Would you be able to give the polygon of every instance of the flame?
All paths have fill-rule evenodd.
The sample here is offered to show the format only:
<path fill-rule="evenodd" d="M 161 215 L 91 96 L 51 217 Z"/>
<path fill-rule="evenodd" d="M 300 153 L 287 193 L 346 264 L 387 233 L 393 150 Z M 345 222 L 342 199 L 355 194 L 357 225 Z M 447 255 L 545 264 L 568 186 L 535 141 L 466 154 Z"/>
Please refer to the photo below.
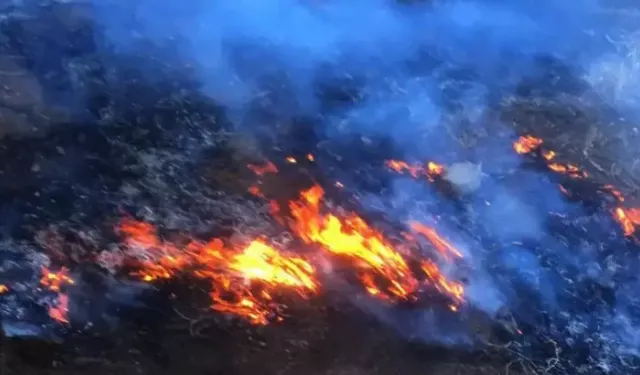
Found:
<path fill-rule="evenodd" d="M 556 154 L 555 152 L 550 150 L 547 150 L 542 152 L 542 156 L 545 160 L 549 161 L 555 158 Z"/>
<path fill-rule="evenodd" d="M 68 275 L 68 270 L 63 267 L 60 271 L 54 272 L 44 267 L 42 267 L 41 271 L 42 275 L 40 279 L 40 285 L 53 292 L 60 292 L 62 286 L 74 284 L 74 282 Z"/>
<path fill-rule="evenodd" d="M 533 151 L 542 145 L 543 141 L 541 139 L 528 135 L 519 137 L 514 143 L 513 147 L 516 153 L 521 154 L 527 154 Z"/>
<path fill-rule="evenodd" d="M 247 189 L 249 193 L 260 198 L 264 198 L 264 196 L 259 186 L 253 185 Z"/>
<path fill-rule="evenodd" d="M 322 249 L 332 254 L 352 260 L 358 272 L 358 279 L 370 295 L 383 299 L 398 300 L 410 300 L 419 287 L 419 282 L 413 274 L 406 260 L 396 248 L 387 241 L 381 233 L 371 227 L 360 217 L 354 213 L 350 213 L 340 216 L 329 213 L 321 213 L 320 205 L 324 192 L 320 186 L 316 185 L 302 192 L 299 200 L 290 202 L 289 207 L 292 216 L 291 227 L 295 234 L 306 243 L 318 245 Z M 438 285 L 445 279 L 438 271 L 436 266 L 427 276 Z M 449 287 L 442 289 L 457 300 L 462 286 L 457 284 L 458 288 Z M 376 284 L 377 279 L 384 285 L 384 290 Z"/>
<path fill-rule="evenodd" d="M 9 289 L 6 285 L 2 284 L 0 284 L 0 294 L 3 294 L 9 291 Z"/>
<path fill-rule="evenodd" d="M 640 225 L 640 208 L 626 208 L 618 207 L 613 210 L 613 217 L 620 225 L 625 236 L 632 236 L 636 230 L 636 226 Z M 581 179 L 588 177 L 588 173 L 577 166 L 570 164 L 562 164 L 554 161 L 556 154 L 553 150 L 541 150 L 540 154 L 547 163 L 547 167 L 552 171 L 566 175 L 572 178 Z M 514 142 L 513 146 L 515 151 L 519 154 L 526 154 L 534 151 L 542 145 L 542 140 L 531 136 L 523 136 Z M 621 192 L 612 185 L 606 184 L 601 187 L 601 191 L 607 192 L 619 202 L 624 202 L 625 199 Z M 562 185 L 558 185 L 562 193 L 569 196 L 569 192 Z"/>
<path fill-rule="evenodd" d="M 55 305 L 49 306 L 48 311 L 48 315 L 54 320 L 61 323 L 68 323 L 67 315 L 68 311 L 68 301 L 69 303 L 68 296 L 65 294 L 58 295 L 57 300 Z"/>
<path fill-rule="evenodd" d="M 460 303 L 463 301 L 464 287 L 459 283 L 450 281 L 445 278 L 439 270 L 436 264 L 430 261 L 423 261 L 421 265 L 422 271 L 434 282 L 437 289 L 453 298 L 456 303 Z"/>
<path fill-rule="evenodd" d="M 551 170 L 558 173 L 565 174 L 571 177 L 576 178 L 584 178 L 588 177 L 587 171 L 580 170 L 577 166 L 570 164 L 549 163 L 547 166 Z"/>
<path fill-rule="evenodd" d="M 248 170 L 249 169 L 257 175 L 259 176 L 263 176 L 266 174 L 272 173 L 274 174 L 278 173 L 278 169 L 272 162 L 268 161 L 263 165 L 251 164 L 247 165 Z"/>
<path fill-rule="evenodd" d="M 406 173 L 415 178 L 422 177 L 426 177 L 428 180 L 433 182 L 436 176 L 441 176 L 444 172 L 444 166 L 430 161 L 423 165 L 419 164 L 411 165 L 406 162 L 397 160 L 389 160 L 384 163 L 388 168 L 398 173 Z"/>
<path fill-rule="evenodd" d="M 55 304 L 48 306 L 48 315 L 54 320 L 61 323 L 68 323 L 66 316 L 68 309 L 68 296 L 60 291 L 62 288 L 69 285 L 73 285 L 74 281 L 68 275 L 68 270 L 64 267 L 56 272 L 43 267 L 42 267 L 41 272 L 40 285 L 52 292 L 58 293 Z"/>
<path fill-rule="evenodd" d="M 624 198 L 621 192 L 614 187 L 613 185 L 607 184 L 603 186 L 604 190 L 609 193 L 617 200 L 620 202 L 624 202 Z"/>
<path fill-rule="evenodd" d="M 621 226 L 625 236 L 630 236 L 634 234 L 636 229 L 636 226 L 640 225 L 640 208 L 623 208 L 619 207 L 614 210 L 614 217 Z"/>
<path fill-rule="evenodd" d="M 128 220 L 124 220 L 119 231 L 125 236 L 124 241 L 130 249 L 142 249 L 141 255 L 136 259 L 139 270 L 133 274 L 144 281 L 149 282 L 160 279 L 167 279 L 186 273 L 198 278 L 208 280 L 211 284 L 211 308 L 216 311 L 241 317 L 254 324 L 267 324 L 272 316 L 277 316 L 280 312 L 281 306 L 273 302 L 273 295 L 282 289 L 290 289 L 305 298 L 317 291 L 318 285 L 315 276 L 315 271 L 311 264 L 299 257 L 283 255 L 260 238 L 252 241 L 245 247 L 238 249 L 228 247 L 218 238 L 205 243 L 192 241 L 182 247 L 159 239 L 153 227 L 149 224 Z"/>
<path fill-rule="evenodd" d="M 452 255 L 458 258 L 462 258 L 463 257 L 462 253 L 444 239 L 432 228 L 428 227 L 423 224 L 413 221 L 409 223 L 411 229 L 415 232 L 425 237 L 432 245 L 437 251 L 447 259 Z"/>
<path fill-rule="evenodd" d="M 290 164 L 295 164 L 297 163 L 297 159 L 291 156 L 289 156 L 285 158 L 285 161 Z"/>
<path fill-rule="evenodd" d="M 572 178 L 582 179 L 588 177 L 587 172 L 582 170 L 577 166 L 570 164 L 563 164 L 555 162 L 556 152 L 551 150 L 540 150 L 540 155 L 547 163 L 547 167 L 552 171 L 566 175 Z M 541 139 L 528 135 L 519 137 L 512 145 L 517 154 L 528 154 L 538 150 L 543 143 Z"/>

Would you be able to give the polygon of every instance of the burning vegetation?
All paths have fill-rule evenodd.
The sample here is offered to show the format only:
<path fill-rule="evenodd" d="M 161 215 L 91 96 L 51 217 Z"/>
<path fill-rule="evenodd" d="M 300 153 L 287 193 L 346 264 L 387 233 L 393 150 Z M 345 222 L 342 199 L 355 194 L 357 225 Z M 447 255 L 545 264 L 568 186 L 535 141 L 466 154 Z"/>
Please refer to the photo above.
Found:
<path fill-rule="evenodd" d="M 513 143 L 513 147 L 516 152 L 521 155 L 536 155 L 542 158 L 549 169 L 554 172 L 574 179 L 583 179 L 588 177 L 587 172 L 572 164 L 563 164 L 555 162 L 556 153 L 554 150 L 544 149 L 543 140 L 532 136 L 521 136 Z M 635 234 L 638 225 L 640 225 L 640 209 L 631 207 L 617 206 L 610 209 L 613 217 L 620 225 L 624 236 L 631 236 Z M 600 187 L 601 191 L 611 196 L 621 205 L 625 200 L 621 192 L 612 185 L 606 184 Z M 559 186 L 562 192 L 567 193 L 566 189 L 561 184 Z"/>
<path fill-rule="evenodd" d="M 574 107 L 555 97 L 554 91 L 580 90 L 554 59 L 532 57 L 522 64 L 521 53 L 498 48 L 487 55 L 512 56 L 508 68 L 536 65 L 544 73 L 535 84 L 514 70 L 498 76 L 522 80 L 513 99 L 500 82 L 481 82 L 494 63 L 441 64 L 434 60 L 403 54 L 409 34 L 404 31 L 381 42 L 348 27 L 330 35 L 355 36 L 343 61 L 315 60 L 317 50 L 296 39 L 292 51 L 267 51 L 290 36 L 260 33 L 255 51 L 250 40 L 229 38 L 229 64 L 256 97 L 234 109 L 234 88 L 207 85 L 206 96 L 191 71 L 199 62 L 172 61 L 175 51 L 199 47 L 172 37 L 175 46 L 155 50 L 96 46 L 95 30 L 71 21 L 55 6 L 44 21 L 75 26 L 59 38 L 33 36 L 49 30 L 17 16 L 0 17 L 0 53 L 0 75 L 7 87 L 0 95 L 0 125 L 21 130 L 0 138 L 0 186 L 3 241 L 0 245 L 0 321 L 11 345 L 22 340 L 51 341 L 64 353 L 44 360 L 46 368 L 104 366 L 106 373 L 318 374 L 423 374 L 426 368 L 437 374 L 568 374 L 627 375 L 637 373 L 640 317 L 636 299 L 640 214 L 631 189 L 625 189 L 614 174 L 597 179 L 607 168 L 591 164 L 588 155 L 600 136 L 576 119 Z M 545 112 L 558 127 L 584 137 L 574 144 L 561 144 L 571 137 L 547 135 L 539 121 L 526 121 L 524 112 Z M 492 41 L 468 43 L 454 32 L 463 49 L 456 52 L 434 39 L 435 49 L 463 59 L 479 45 L 490 49 Z M 499 87 L 479 113 L 463 99 Z M 59 55 L 62 50 L 78 55 L 61 57 L 53 74 L 38 61 Z M 461 10 L 468 12 L 457 4 L 435 18 L 443 21 Z M 384 61 L 376 53 L 390 46 L 395 61 Z M 68 46 L 70 40 L 94 50 L 86 55 Z M 70 102 L 73 108 L 58 117 L 55 109 Z M 520 118 L 500 121 L 512 107 Z M 182 371 L 193 355 L 201 359 L 188 371 Z M 28 345 L 25 352 L 37 357 L 45 352 Z M 59 94 L 64 91 L 82 91 L 78 99 Z M 415 16 L 396 24 L 412 29 Z M 232 30 L 253 31 L 249 21 Z M 120 358 L 136 365 L 121 371 Z M 40 97 L 60 100 L 50 108 Z M 439 360 L 453 367 L 438 372 Z M 418 28 L 419 39 L 434 35 Z M 517 140 L 505 124 L 513 122 Z M 439 107 L 432 119 L 429 103 Z M 4 369 L 5 352 L 1 352 L 0 373 Z M 104 361 L 104 351 L 118 353 Z M 218 27 L 220 22 L 193 22 Z M 171 368 L 164 358 L 177 358 Z M 54 88 L 38 87 L 39 80 Z"/>

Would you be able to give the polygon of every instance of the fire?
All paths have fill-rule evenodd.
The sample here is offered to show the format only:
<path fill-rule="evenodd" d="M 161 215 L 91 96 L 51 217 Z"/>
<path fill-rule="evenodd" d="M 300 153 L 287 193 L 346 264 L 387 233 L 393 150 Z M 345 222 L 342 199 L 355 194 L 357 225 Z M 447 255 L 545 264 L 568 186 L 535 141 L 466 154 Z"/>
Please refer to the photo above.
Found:
<path fill-rule="evenodd" d="M 533 151 L 542 145 L 543 141 L 541 139 L 528 135 L 526 136 L 521 136 L 514 142 L 513 147 L 517 154 L 527 154 Z"/>
<path fill-rule="evenodd" d="M 462 258 L 463 254 L 452 245 L 445 240 L 432 228 L 426 226 L 413 220 L 410 224 L 410 228 L 415 232 L 425 237 L 432 245 L 437 251 L 447 259 L 452 255 L 457 258 Z"/>
<path fill-rule="evenodd" d="M 619 207 L 614 210 L 614 217 L 621 227 L 625 236 L 629 236 L 633 235 L 636 229 L 636 226 L 640 225 L 640 208 L 623 208 Z"/>
<path fill-rule="evenodd" d="M 0 294 L 3 294 L 9 291 L 9 289 L 6 285 L 2 284 L 0 284 Z"/>
<path fill-rule="evenodd" d="M 245 248 L 235 248 L 226 246 L 220 239 L 214 239 L 205 243 L 192 241 L 183 246 L 164 241 L 158 238 L 154 229 L 150 224 L 127 220 L 121 226 L 120 231 L 125 237 L 124 242 L 132 249 L 142 249 L 141 256 L 134 256 L 139 270 L 133 275 L 148 283 L 155 280 L 173 278 L 180 274 L 189 274 L 198 278 L 208 280 L 211 284 L 211 309 L 224 313 L 241 317 L 254 324 L 267 324 L 270 318 L 279 314 L 281 307 L 273 301 L 273 295 L 284 289 L 294 290 L 299 296 L 306 297 L 316 292 L 318 288 L 314 269 L 310 263 L 299 257 L 283 255 L 261 239 L 252 240 Z"/>
<path fill-rule="evenodd" d="M 272 162 L 268 161 L 263 165 L 251 164 L 247 165 L 247 168 L 259 176 L 263 176 L 267 174 L 273 173 L 274 174 L 278 173 L 278 169 Z"/>
<path fill-rule="evenodd" d="M 297 164 L 297 159 L 291 156 L 289 156 L 285 158 L 285 161 L 290 164 Z"/>
<path fill-rule="evenodd" d="M 264 198 L 264 196 L 259 186 L 253 185 L 246 190 L 249 192 L 249 193 L 255 196 L 262 198 Z"/>
<path fill-rule="evenodd" d="M 636 226 L 640 225 L 640 208 L 626 208 L 618 207 L 613 210 L 613 217 L 620 225 L 625 236 L 632 236 L 636 230 Z M 588 177 L 588 173 L 576 166 L 571 164 L 562 164 L 554 161 L 556 153 L 550 150 L 540 150 L 540 154 L 547 163 L 547 167 L 552 171 L 566 175 L 572 178 L 582 179 Z M 512 144 L 515 151 L 519 154 L 525 154 L 530 153 L 538 149 L 542 145 L 543 141 L 532 136 L 522 136 Z M 619 202 L 624 202 L 625 199 L 621 192 L 612 185 L 608 184 L 601 187 L 601 191 L 607 192 Z M 569 192 L 561 185 L 559 185 L 560 190 L 567 196 Z"/>
<path fill-rule="evenodd" d="M 60 292 L 62 286 L 74 284 L 74 282 L 67 274 L 68 270 L 63 267 L 59 272 L 53 272 L 44 267 L 42 267 L 41 271 L 42 275 L 40 279 L 40 284 L 47 289 L 54 292 Z"/>
<path fill-rule="evenodd" d="M 40 285 L 52 292 L 58 293 L 56 299 L 56 303 L 48 307 L 48 315 L 54 320 L 61 323 L 68 323 L 66 316 L 68 309 L 68 296 L 60 291 L 62 288 L 69 285 L 73 285 L 74 281 L 68 275 L 68 271 L 65 267 L 56 272 L 50 270 L 42 266 L 41 272 Z"/>
<path fill-rule="evenodd" d="M 587 172 L 572 164 L 563 164 L 555 162 L 556 152 L 551 150 L 540 150 L 540 155 L 547 163 L 547 167 L 552 171 L 566 175 L 572 178 L 576 178 L 580 179 L 588 177 Z M 528 154 L 540 149 L 543 143 L 541 139 L 528 135 L 519 137 L 513 144 L 513 147 L 516 153 L 523 155 L 524 154 Z"/>
<path fill-rule="evenodd" d="M 584 171 L 580 170 L 577 166 L 570 164 L 549 163 L 547 166 L 551 170 L 558 173 L 565 174 L 571 177 L 576 178 L 585 178 L 589 175 Z"/>
<path fill-rule="evenodd" d="M 301 193 L 300 200 L 289 202 L 289 208 L 292 216 L 291 227 L 295 234 L 307 244 L 313 244 L 332 254 L 352 260 L 358 272 L 358 278 L 369 294 L 382 299 L 401 300 L 410 300 L 418 289 L 419 283 L 402 254 L 378 231 L 371 227 L 360 217 L 354 213 L 348 213 L 340 216 L 321 212 L 320 204 L 324 194 L 323 189 L 316 185 Z M 435 267 L 427 276 L 438 285 L 444 278 Z M 446 292 L 457 300 L 462 286 L 457 284 L 459 288 L 445 288 Z M 376 284 L 378 280 L 385 285 L 383 289 Z M 454 289 L 456 293 L 450 293 Z"/>
<path fill-rule="evenodd" d="M 621 192 L 614 187 L 613 185 L 607 184 L 603 186 L 604 190 L 609 193 L 617 200 L 620 202 L 624 202 L 624 198 Z"/>
<path fill-rule="evenodd" d="M 415 178 L 422 177 L 426 177 L 430 181 L 434 181 L 434 178 L 443 174 L 444 172 L 444 166 L 430 161 L 423 165 L 419 164 L 411 165 L 406 162 L 397 160 L 389 160 L 385 162 L 385 163 L 388 168 L 398 173 L 406 173 Z"/>
<path fill-rule="evenodd" d="M 67 315 L 68 311 L 68 296 L 65 294 L 61 294 L 57 296 L 57 301 L 55 305 L 49 306 L 48 311 L 48 315 L 54 320 L 61 323 L 68 323 Z"/>
<path fill-rule="evenodd" d="M 442 275 L 437 266 L 434 262 L 428 261 L 423 261 L 421 265 L 422 271 L 434 282 L 436 287 L 439 291 L 448 295 L 452 297 L 456 303 L 461 303 L 463 300 L 464 288 L 460 283 L 454 282 L 448 280 Z"/>

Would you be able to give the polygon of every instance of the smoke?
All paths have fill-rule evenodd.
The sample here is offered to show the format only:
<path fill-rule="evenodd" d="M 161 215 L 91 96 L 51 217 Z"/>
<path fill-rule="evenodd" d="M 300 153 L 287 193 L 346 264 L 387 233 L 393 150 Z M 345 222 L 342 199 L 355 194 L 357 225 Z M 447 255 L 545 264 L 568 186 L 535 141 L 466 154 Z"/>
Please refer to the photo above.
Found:
<path fill-rule="evenodd" d="M 492 313 L 505 306 L 526 318 L 528 314 L 514 284 L 531 292 L 531 305 L 558 317 L 558 325 L 571 328 L 583 323 L 590 327 L 585 334 L 597 332 L 627 349 L 638 343 L 637 326 L 623 309 L 604 312 L 579 312 L 566 292 L 567 280 L 592 279 L 604 284 L 609 271 L 597 265 L 602 256 L 557 238 L 558 229 L 551 234 L 548 212 L 578 212 L 582 208 L 565 203 L 553 182 L 537 172 L 509 173 L 520 161 L 507 150 L 494 145 L 507 139 L 508 127 L 495 126 L 501 106 L 515 97 L 524 96 L 613 108 L 628 116 L 636 115 L 638 70 L 635 31 L 630 28 L 631 13 L 602 8 L 598 2 L 466 0 L 398 2 L 378 0 L 326 1 L 279 0 L 265 1 L 193 1 L 189 2 L 142 0 L 93 3 L 93 16 L 107 37 L 103 44 L 126 54 L 144 53 L 146 43 L 174 43 L 173 55 L 165 58 L 188 63 L 194 68 L 206 94 L 229 110 L 236 129 L 251 132 L 263 127 L 266 114 L 280 122 L 299 116 L 319 117 L 323 132 L 334 140 L 350 133 L 391 137 L 414 158 L 438 158 L 453 154 L 464 159 L 445 162 L 469 161 L 481 163 L 488 176 L 467 203 L 466 220 L 480 225 L 493 241 L 492 245 L 468 233 L 458 239 L 468 250 L 474 269 L 467 289 L 471 303 Z M 400 220 L 433 216 L 423 208 L 407 209 L 417 201 L 435 200 L 430 190 L 398 182 L 392 198 L 365 197 L 370 206 L 384 206 Z M 594 219 L 581 228 L 566 228 L 596 242 L 608 237 L 608 225 Z M 459 151 L 459 128 L 468 133 L 501 133 Z M 460 223 L 447 223 L 440 229 L 454 233 L 464 231 Z M 329 103 L 328 92 L 345 97 L 338 103 Z M 590 273 L 580 268 L 593 263 L 598 269 Z M 462 213 L 439 205 L 438 212 Z M 617 301 L 627 301 L 627 295 L 620 291 Z M 590 330 L 606 320 L 608 327 Z M 536 250 L 519 245 L 529 241 Z"/>
<path fill-rule="evenodd" d="M 168 65 L 189 66 L 199 81 L 202 92 L 227 109 L 236 131 L 251 133 L 262 131 L 278 134 L 275 124 L 301 117 L 313 118 L 318 123 L 316 131 L 338 141 L 352 134 L 392 138 L 412 159 L 428 159 L 446 163 L 473 162 L 482 170 L 482 182 L 465 196 L 462 208 L 445 200 L 421 183 L 397 179 L 390 195 L 365 195 L 360 202 L 403 222 L 413 219 L 432 223 L 464 251 L 469 267 L 466 291 L 470 304 L 494 316 L 506 308 L 524 325 L 535 326 L 542 316 L 550 316 L 544 334 L 575 349 L 588 339 L 597 341 L 603 356 L 633 355 L 640 342 L 640 326 L 633 296 L 639 280 L 618 265 L 638 263 L 626 254 L 629 244 L 611 240 L 612 225 L 600 215 L 590 215 L 577 205 L 566 203 L 553 180 L 544 174 L 519 170 L 521 159 L 512 153 L 509 142 L 514 136 L 508 124 L 500 124 L 501 109 L 520 100 L 545 100 L 589 106 L 612 107 L 632 121 L 637 115 L 638 88 L 637 34 L 633 27 L 633 12 L 602 8 L 596 0 L 566 1 L 452 0 L 448 1 L 334 0 L 194 0 L 187 2 L 169 0 L 93 1 L 85 2 L 87 16 L 97 25 L 94 41 L 105 52 L 114 50 L 123 56 L 152 56 Z M 450 343 L 469 343 L 466 328 L 432 329 L 444 318 L 422 311 L 416 316 L 396 316 L 367 305 L 368 309 L 401 332 Z M 129 63 L 152 82 L 165 78 L 141 59 Z M 598 289 L 614 289 L 614 302 L 589 304 L 585 299 L 607 298 L 595 295 Z M 564 217 L 587 217 L 582 223 L 565 223 Z M 593 245 L 612 242 L 614 250 Z M 577 285 L 585 282 L 594 286 L 582 291 Z"/>

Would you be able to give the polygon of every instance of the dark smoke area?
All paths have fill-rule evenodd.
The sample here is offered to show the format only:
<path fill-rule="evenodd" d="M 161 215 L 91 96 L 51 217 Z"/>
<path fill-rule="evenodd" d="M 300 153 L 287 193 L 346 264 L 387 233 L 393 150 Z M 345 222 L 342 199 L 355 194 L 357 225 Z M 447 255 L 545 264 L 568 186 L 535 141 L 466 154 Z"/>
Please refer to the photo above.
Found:
<path fill-rule="evenodd" d="M 614 186 L 628 207 L 639 207 L 640 171 L 637 127 L 640 74 L 638 51 L 640 9 L 630 1 L 376 0 L 217 0 L 181 2 L 168 0 L 12 0 L 0 4 L 0 282 L 0 347 L 0 374 L 152 373 L 217 374 L 458 374 L 634 374 L 640 372 L 640 245 L 634 233 L 624 233 L 612 212 L 619 202 L 606 186 Z M 143 282 L 121 260 L 130 251 L 117 228 L 126 217 L 153 224 L 161 238 L 184 242 L 184 233 L 202 242 L 214 237 L 240 241 L 259 234 L 278 246 L 306 249 L 272 214 L 271 206 L 251 193 L 257 177 L 246 166 L 274 161 L 279 173 L 262 178 L 260 194 L 288 203 L 313 184 L 321 185 L 336 212 L 355 211 L 392 240 L 402 243 L 408 222 L 426 223 L 446 238 L 463 254 L 461 263 L 438 264 L 443 275 L 464 284 L 464 304 L 453 309 L 441 292 L 425 290 L 418 300 L 388 305 L 362 294 L 342 264 L 326 272 L 322 294 L 305 301 L 286 294 L 284 321 L 257 327 L 208 309 L 208 283 L 196 277 Z M 391 160 L 444 165 L 445 172 L 428 180 L 392 173 L 384 164 Z M 549 168 L 548 149 L 559 162 L 577 166 L 588 179 L 554 172 Z M 50 269 L 64 269 L 70 276 L 62 294 L 44 279 Z M 514 153 L 514 141 L 528 135 L 544 140 L 540 150 Z"/>

